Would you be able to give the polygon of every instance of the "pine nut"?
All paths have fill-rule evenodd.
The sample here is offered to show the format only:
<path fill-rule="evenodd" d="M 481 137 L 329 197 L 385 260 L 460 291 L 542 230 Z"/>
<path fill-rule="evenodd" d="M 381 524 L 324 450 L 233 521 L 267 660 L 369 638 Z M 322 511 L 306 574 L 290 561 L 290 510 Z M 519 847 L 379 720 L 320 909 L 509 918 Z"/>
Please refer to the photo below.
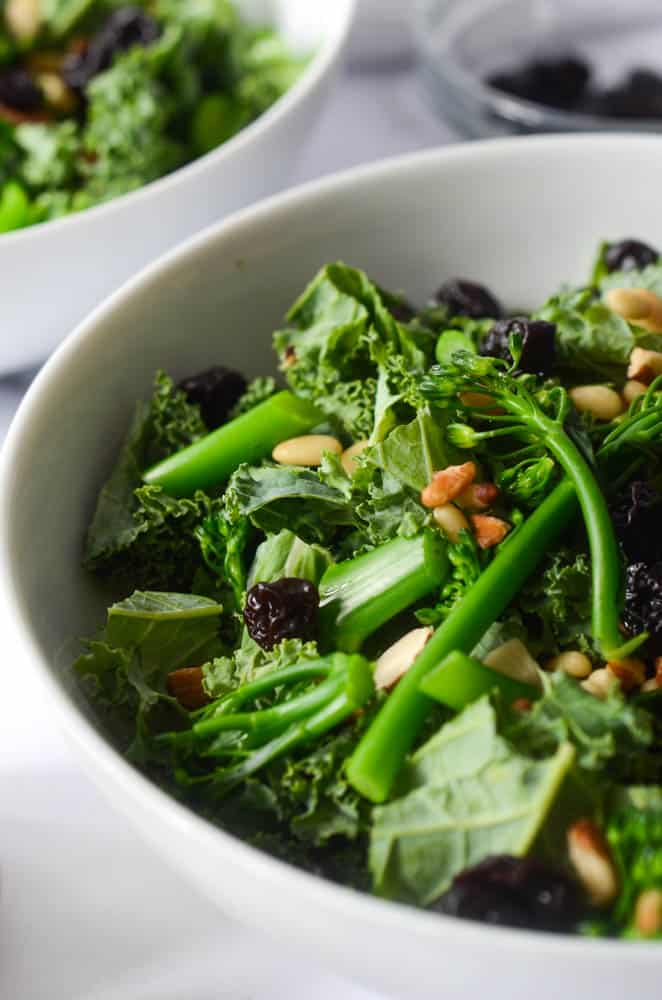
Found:
<path fill-rule="evenodd" d="M 350 478 L 354 475 L 358 468 L 357 458 L 369 445 L 369 440 L 359 440 L 346 449 L 342 454 L 341 459 L 341 463 L 345 471 Z"/>
<path fill-rule="evenodd" d="M 647 390 L 647 385 L 640 381 L 633 379 L 629 379 L 623 387 L 621 395 L 626 404 L 629 405 L 637 398 L 644 394 Z"/>
<path fill-rule="evenodd" d="M 656 377 L 662 374 L 662 352 L 635 347 L 630 354 L 629 365 L 627 373 L 628 379 L 636 380 L 647 385 L 651 383 Z"/>
<path fill-rule="evenodd" d="M 433 509 L 432 514 L 434 519 L 450 542 L 455 543 L 459 540 L 459 535 L 462 530 L 470 530 L 469 522 L 462 512 L 453 503 L 448 503 Z"/>
<path fill-rule="evenodd" d="M 570 859 L 593 904 L 597 906 L 605 906 L 613 900 L 618 892 L 618 878 L 608 845 L 600 830 L 592 820 L 583 819 L 576 822 L 568 831 L 568 849 Z"/>
<path fill-rule="evenodd" d="M 73 92 L 64 82 L 58 73 L 48 72 L 39 73 L 38 80 L 39 84 L 49 105 L 57 110 L 65 113 L 69 113 L 74 111 L 76 107 L 76 98 Z"/>
<path fill-rule="evenodd" d="M 545 665 L 546 669 L 552 671 L 562 671 L 572 677 L 579 679 L 586 679 L 591 673 L 593 668 L 591 661 L 588 656 L 578 651 L 566 651 L 550 659 Z"/>
<path fill-rule="evenodd" d="M 284 465 L 309 466 L 319 466 L 322 462 L 324 453 L 341 454 L 343 450 L 341 443 L 334 437 L 326 435 L 306 435 L 292 438 L 279 443 L 273 450 L 272 457 L 275 462 Z"/>
<path fill-rule="evenodd" d="M 470 519 L 475 534 L 476 540 L 480 548 L 485 549 L 493 547 L 501 542 L 510 530 L 511 526 L 505 521 L 499 518 L 482 514 L 473 514 Z"/>
<path fill-rule="evenodd" d="M 605 295 L 604 299 L 609 308 L 630 322 L 650 332 L 662 332 L 662 299 L 651 290 L 639 288 L 618 288 L 609 290 Z"/>
<path fill-rule="evenodd" d="M 475 480 L 477 470 L 474 462 L 470 461 L 460 465 L 448 466 L 444 469 L 434 473 L 431 482 L 421 491 L 421 503 L 428 508 L 435 508 L 446 504 L 457 496 Z"/>
<path fill-rule="evenodd" d="M 636 901 L 634 917 L 634 923 L 636 928 L 642 935 L 651 936 L 659 934 L 662 930 L 662 889 L 649 889 L 642 892 Z"/>
<path fill-rule="evenodd" d="M 581 682 L 581 687 L 590 694 L 602 700 L 607 698 L 611 685 L 616 683 L 616 679 L 612 673 L 604 667 L 593 671 L 585 680 Z"/>
<path fill-rule="evenodd" d="M 377 689 L 387 689 L 392 687 L 412 665 L 434 631 L 428 626 L 411 630 L 383 652 L 376 662 L 374 676 L 375 685 Z"/>
<path fill-rule="evenodd" d="M 585 385 L 576 387 L 570 390 L 569 396 L 578 411 L 590 413 L 596 420 L 605 421 L 611 421 L 623 412 L 623 403 L 620 396 L 615 390 L 603 385 Z"/>
<path fill-rule="evenodd" d="M 658 682 L 656 678 L 651 678 L 646 680 L 642 686 L 640 690 L 644 693 L 656 692 L 659 688 Z"/>
<path fill-rule="evenodd" d="M 499 495 L 499 489 L 494 483 L 473 483 L 460 493 L 456 499 L 457 504 L 465 510 L 478 513 L 486 510 L 492 505 Z"/>
<path fill-rule="evenodd" d="M 23 42 L 29 42 L 34 38 L 40 27 L 42 17 L 41 10 L 41 0 L 7 0 L 5 11 L 5 21 L 14 38 Z"/>

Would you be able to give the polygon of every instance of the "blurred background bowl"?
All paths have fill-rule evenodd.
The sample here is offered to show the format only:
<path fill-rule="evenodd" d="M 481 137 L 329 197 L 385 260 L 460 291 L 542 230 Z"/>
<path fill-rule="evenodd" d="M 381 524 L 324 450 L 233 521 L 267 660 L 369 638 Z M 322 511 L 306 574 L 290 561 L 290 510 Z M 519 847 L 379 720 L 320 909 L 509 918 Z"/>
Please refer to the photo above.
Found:
<path fill-rule="evenodd" d="M 274 25 L 296 52 L 314 52 L 312 60 L 296 84 L 274 106 L 230 140 L 198 160 L 130 194 L 76 215 L 0 236 L 0 375 L 38 365 L 94 305 L 150 260 L 213 221 L 285 186 L 301 151 L 317 120 L 349 34 L 355 0 L 335 0 L 329 3 L 313 3 L 309 0 L 241 0 L 237 5 L 243 15 L 252 21 Z"/>
<path fill-rule="evenodd" d="M 517 69 L 531 61 L 572 53 L 584 57 L 592 67 L 595 85 L 602 91 L 615 86 L 635 67 L 645 67 L 662 74 L 662 4 L 657 0 L 622 0 L 616 3 L 603 0 L 416 0 L 414 34 L 424 84 L 431 102 L 440 117 L 452 123 L 461 134 L 470 138 L 539 132 L 613 131 L 662 132 L 662 113 L 658 119 L 596 115 L 557 109 L 504 93 L 484 81 L 494 73 Z"/>
<path fill-rule="evenodd" d="M 586 939 L 501 929 L 445 917 L 360 894 L 290 867 L 216 828 L 152 784 L 117 753 L 80 706 L 64 674 L 77 636 L 93 634 L 106 615 L 104 589 L 80 567 L 83 539 L 100 486 L 107 477 L 138 397 L 148 396 L 155 368 L 163 368 L 178 378 L 219 362 L 253 375 L 274 372 L 271 333 L 318 267 L 337 258 L 367 270 L 384 287 L 404 290 L 411 302 L 422 303 L 445 278 L 460 275 L 485 283 L 506 303 L 532 309 L 565 281 L 587 278 L 598 241 L 633 236 L 662 247 L 662 218 L 655 211 L 662 168 L 662 139 L 636 136 L 557 136 L 470 144 L 375 164 L 269 199 L 206 231 L 143 272 L 105 303 L 64 342 L 33 382 L 6 441 L 0 474 L 0 592 L 16 641 L 5 669 L 18 677 L 33 669 L 88 772 L 150 844 L 228 914 L 294 943 L 302 956 L 324 960 L 338 971 L 408 1000 L 487 996 L 492 1000 L 530 1000 L 533 985 L 536 1000 L 624 1000 L 628 984 L 635 984 L 637 1000 L 660 1000 L 660 944 Z M 223 962 L 219 960 L 219 990 L 223 983 Z"/>

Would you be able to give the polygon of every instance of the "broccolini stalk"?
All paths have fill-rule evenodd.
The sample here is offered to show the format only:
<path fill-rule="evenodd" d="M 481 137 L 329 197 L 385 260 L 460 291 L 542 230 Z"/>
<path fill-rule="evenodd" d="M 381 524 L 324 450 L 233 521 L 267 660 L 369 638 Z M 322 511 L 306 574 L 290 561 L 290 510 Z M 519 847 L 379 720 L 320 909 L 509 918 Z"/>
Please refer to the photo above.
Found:
<path fill-rule="evenodd" d="M 419 689 L 420 681 L 448 655 L 456 650 L 469 654 L 488 628 L 505 609 L 551 545 L 557 540 L 577 511 L 577 499 L 572 482 L 566 478 L 551 493 L 502 548 L 428 642 L 414 663 L 391 693 L 352 756 L 347 769 L 348 780 L 359 793 L 374 802 L 385 802 L 407 754 L 413 745 L 430 709 L 431 702 Z"/>
<path fill-rule="evenodd" d="M 352 652 L 359 649 L 365 639 L 387 621 L 441 585 L 448 573 L 449 561 L 446 542 L 438 532 L 426 530 L 412 539 L 397 538 L 353 559 L 333 565 L 326 570 L 320 582 L 320 627 L 323 638 L 341 650 Z"/>
<path fill-rule="evenodd" d="M 503 436 L 514 436 L 544 446 L 558 462 L 575 488 L 585 523 L 592 563 L 592 632 L 597 646 L 606 659 L 621 659 L 647 639 L 644 634 L 625 644 L 620 629 L 620 613 L 622 609 L 622 568 L 621 559 L 606 500 L 593 472 L 580 450 L 563 428 L 572 408 L 566 392 L 561 385 L 535 395 L 531 388 L 532 378 L 514 377 L 506 362 L 459 351 L 447 367 L 433 369 L 421 388 L 430 399 L 445 400 L 457 397 L 458 393 L 473 392 L 489 397 L 490 404 L 471 409 L 474 415 L 488 422 L 490 429 L 478 432 L 468 425 L 450 425 L 447 432 L 456 446 L 474 447 L 478 441 Z M 516 368 L 521 348 L 513 337 L 511 348 Z M 549 417 L 541 405 L 542 400 L 555 415 Z"/>
<path fill-rule="evenodd" d="M 277 757 L 319 737 L 346 719 L 365 704 L 374 694 L 372 665 L 363 656 L 334 653 L 327 657 L 271 672 L 219 700 L 198 713 L 191 730 L 160 735 L 159 741 L 206 758 L 219 758 L 225 762 L 210 773 L 190 779 L 179 769 L 179 779 L 186 783 L 212 783 L 218 792 L 225 793 Z M 267 708 L 244 712 L 237 711 L 245 704 L 277 692 L 277 702 Z M 312 682 L 302 693 L 288 696 L 287 692 L 291 685 Z"/>
<path fill-rule="evenodd" d="M 254 463 L 269 455 L 276 444 L 291 437 L 307 433 L 325 418 L 313 404 L 286 391 L 281 391 L 238 417 L 147 470 L 143 477 L 145 483 L 159 485 L 172 496 L 189 496 L 199 489 L 206 490 L 223 482 L 243 463 Z"/>
<path fill-rule="evenodd" d="M 659 454 L 662 443 L 662 375 L 652 382 L 645 393 L 633 401 L 625 417 L 621 418 L 617 425 L 604 439 L 598 455 L 602 467 L 607 471 L 610 488 L 617 489 L 632 476 L 641 465 L 650 461 L 651 456 L 655 451 Z M 623 456 L 626 451 L 632 453 L 628 455 L 629 463 L 623 467 Z M 613 468 L 614 458 L 619 462 L 619 470 Z"/>

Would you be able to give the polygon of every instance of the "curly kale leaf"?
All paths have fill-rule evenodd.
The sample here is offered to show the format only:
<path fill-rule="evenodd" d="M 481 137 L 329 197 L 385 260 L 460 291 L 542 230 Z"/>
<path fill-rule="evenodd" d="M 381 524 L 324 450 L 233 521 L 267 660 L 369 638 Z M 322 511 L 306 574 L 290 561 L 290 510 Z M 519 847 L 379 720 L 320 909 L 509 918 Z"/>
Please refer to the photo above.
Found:
<path fill-rule="evenodd" d="M 136 591 L 127 599 L 110 607 L 105 629 L 98 638 L 85 643 L 86 650 L 74 663 L 73 670 L 95 711 L 120 744 L 136 762 L 146 763 L 154 751 L 150 736 L 152 728 L 160 728 L 156 713 L 161 710 L 168 725 L 182 715 L 182 710 L 166 692 L 166 674 L 181 667 L 198 665 L 223 651 L 218 635 L 221 607 L 211 599 L 189 594 L 145 592 Z"/>
<path fill-rule="evenodd" d="M 214 502 L 201 492 L 190 498 L 174 499 L 158 487 L 142 485 L 142 472 L 153 462 L 190 443 L 205 432 L 198 407 L 188 403 L 185 397 L 163 373 L 156 375 L 154 395 L 149 403 L 139 403 L 112 474 L 100 492 L 86 541 L 85 564 L 90 570 L 108 579 L 125 592 L 137 587 L 155 589 L 187 588 L 203 562 L 195 532 L 197 525 L 212 513 Z"/>
<path fill-rule="evenodd" d="M 599 776 L 608 775 L 610 780 L 627 780 L 627 775 L 635 772 L 640 758 L 652 744 L 654 736 L 653 720 L 650 714 L 624 698 L 617 686 L 612 686 L 606 700 L 601 701 L 582 689 L 577 681 L 560 672 L 543 676 L 544 694 L 527 713 L 505 713 L 503 734 L 517 747 L 524 752 L 538 756 L 546 756 L 553 753 L 564 742 L 571 742 L 576 748 L 578 766 Z"/>
<path fill-rule="evenodd" d="M 147 48 L 135 47 L 116 58 L 111 68 L 95 77 L 87 87 L 88 109 L 86 126 L 83 132 L 85 186 L 83 196 L 90 204 L 124 194 L 160 177 L 181 165 L 187 159 L 184 147 L 170 136 L 169 128 L 178 105 L 162 76 L 164 67 L 179 42 L 179 31 L 164 32 L 160 42 Z"/>
<path fill-rule="evenodd" d="M 533 630 L 540 648 L 550 654 L 570 645 L 576 648 L 578 644 L 590 651 L 591 621 L 591 568 L 588 554 L 582 551 L 576 552 L 565 547 L 548 554 L 538 573 L 531 577 L 522 589 L 515 603 L 526 616 L 535 616 L 536 621 Z"/>
<path fill-rule="evenodd" d="M 477 580 L 483 568 L 478 547 L 474 537 L 468 530 L 462 530 L 457 541 L 448 545 L 448 555 L 452 568 L 450 579 L 443 586 L 438 603 L 434 607 L 423 608 L 416 612 L 417 619 L 423 624 L 435 627 L 445 620 L 467 591 Z"/>
<path fill-rule="evenodd" d="M 21 152 L 20 179 L 31 189 L 46 190 L 51 191 L 77 184 L 78 178 L 78 160 L 80 153 L 80 139 L 76 122 L 68 120 L 57 124 L 21 124 L 15 128 L 15 141 Z"/>
<path fill-rule="evenodd" d="M 607 917 L 608 930 L 631 937 L 639 935 L 633 927 L 634 908 L 639 894 L 650 889 L 662 889 L 662 787 L 638 787 L 634 786 L 616 791 L 607 827 L 607 838 L 620 874 L 621 891 L 613 908 Z"/>
<path fill-rule="evenodd" d="M 610 309 L 597 297 L 594 290 L 585 288 L 563 292 L 551 298 L 534 317 L 556 324 L 556 346 L 559 366 L 570 379 L 580 382 L 590 377 L 622 383 L 625 379 L 627 366 L 632 349 L 640 341 L 626 320 Z"/>
<path fill-rule="evenodd" d="M 275 348 L 285 364 L 286 379 L 295 391 L 314 400 L 325 413 L 339 421 L 344 431 L 353 438 L 367 437 L 372 431 L 379 373 L 386 373 L 393 394 L 402 395 L 398 382 L 402 382 L 410 394 L 414 391 L 417 373 L 423 373 L 431 358 L 434 339 L 427 331 L 415 331 L 395 321 L 377 288 L 362 271 L 337 263 L 323 268 L 288 313 L 288 327 L 276 333 L 274 339 Z"/>

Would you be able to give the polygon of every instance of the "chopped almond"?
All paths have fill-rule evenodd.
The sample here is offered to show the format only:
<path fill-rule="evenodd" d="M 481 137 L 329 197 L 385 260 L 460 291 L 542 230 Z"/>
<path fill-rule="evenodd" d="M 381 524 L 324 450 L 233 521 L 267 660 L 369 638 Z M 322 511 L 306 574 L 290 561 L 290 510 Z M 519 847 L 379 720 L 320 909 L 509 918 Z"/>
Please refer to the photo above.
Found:
<path fill-rule="evenodd" d="M 486 511 L 495 501 L 499 495 L 499 489 L 494 483 L 473 483 L 465 489 L 457 496 L 456 500 L 457 504 L 465 510 L 478 513 Z"/>
<path fill-rule="evenodd" d="M 607 668 L 610 672 L 620 683 L 622 690 L 627 692 L 636 687 L 640 687 L 644 682 L 646 678 L 645 664 L 639 658 L 627 658 L 617 661 L 611 661 L 607 663 Z"/>
<path fill-rule="evenodd" d="M 483 549 L 488 549 L 500 543 L 510 531 L 511 525 L 499 518 L 493 516 L 482 514 L 473 514 L 470 519 L 473 527 L 477 543 Z"/>
<path fill-rule="evenodd" d="M 210 700 L 203 686 L 203 672 L 202 667 L 191 667 L 179 669 L 169 673 L 166 680 L 166 687 L 169 694 L 176 699 L 184 707 L 188 709 L 197 709 L 207 704 Z"/>
<path fill-rule="evenodd" d="M 444 505 L 455 498 L 473 483 L 477 472 L 475 463 L 471 461 L 455 466 L 449 466 L 442 470 L 434 473 L 431 482 L 421 491 L 421 501 L 424 506 L 431 509 Z"/>

